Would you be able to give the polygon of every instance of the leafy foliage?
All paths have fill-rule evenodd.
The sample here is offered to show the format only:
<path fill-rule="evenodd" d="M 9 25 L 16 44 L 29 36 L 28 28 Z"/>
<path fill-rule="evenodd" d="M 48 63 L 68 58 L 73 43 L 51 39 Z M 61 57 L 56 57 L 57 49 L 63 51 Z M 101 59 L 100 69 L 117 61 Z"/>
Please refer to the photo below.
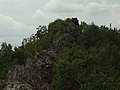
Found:
<path fill-rule="evenodd" d="M 53 83 L 55 87 L 56 90 L 98 90 L 116 90 L 120 89 L 120 81 L 119 83 L 120 76 L 119 78 L 120 72 L 119 74 L 120 68 L 119 70 L 120 64 L 120 59 L 119 55 L 120 51 L 119 44 L 120 46 L 120 35 L 118 31 L 114 29 L 114 30 L 110 28 L 103 26 L 100 27 L 92 23 L 93 24 L 87 24 L 83 22 L 82 22 L 80 26 L 81 32 L 78 32 L 79 34 L 78 38 L 72 46 L 72 48 L 68 48 L 66 47 L 64 48 L 62 53 L 61 54 L 61 59 L 63 60 L 58 61 L 55 68 L 55 77 L 53 81 Z"/>

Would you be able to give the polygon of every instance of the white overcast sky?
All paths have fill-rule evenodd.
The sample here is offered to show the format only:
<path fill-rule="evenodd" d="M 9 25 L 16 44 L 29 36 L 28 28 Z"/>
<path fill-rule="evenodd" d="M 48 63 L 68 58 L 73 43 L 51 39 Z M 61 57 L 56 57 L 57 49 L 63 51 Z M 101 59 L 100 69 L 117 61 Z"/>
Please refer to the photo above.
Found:
<path fill-rule="evenodd" d="M 58 18 L 64 19 L 68 17 L 76 17 L 81 21 L 85 21 L 89 23 L 94 21 L 95 23 L 99 25 L 103 25 L 104 24 L 108 26 L 111 22 L 113 27 L 114 26 L 120 28 L 120 0 L 0 0 L 0 43 L 5 42 L 11 43 L 13 45 L 20 45 L 23 38 L 28 37 L 33 33 L 37 31 L 36 30 L 35 28 L 39 25 L 47 25 L 51 22 Z"/>

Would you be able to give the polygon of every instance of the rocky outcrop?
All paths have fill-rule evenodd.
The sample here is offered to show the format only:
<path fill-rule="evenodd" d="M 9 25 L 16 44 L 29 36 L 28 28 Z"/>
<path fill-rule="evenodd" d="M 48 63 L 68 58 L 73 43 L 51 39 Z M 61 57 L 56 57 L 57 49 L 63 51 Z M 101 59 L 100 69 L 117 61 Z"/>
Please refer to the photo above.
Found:
<path fill-rule="evenodd" d="M 53 78 L 52 79 L 53 75 L 53 69 L 55 61 L 55 58 L 50 54 L 47 53 L 49 52 L 44 51 L 40 54 L 37 54 L 34 58 L 28 59 L 27 58 L 26 64 L 25 66 L 21 65 L 17 65 L 11 68 L 11 70 L 9 70 L 8 75 L 8 79 L 11 80 L 15 80 L 24 81 L 29 84 L 33 87 L 33 90 L 52 90 L 51 82 Z"/>
<path fill-rule="evenodd" d="M 58 53 L 63 50 L 64 47 L 72 47 L 72 45 L 77 38 L 77 32 L 79 27 L 79 23 L 76 17 L 71 19 L 69 18 L 65 20 L 57 20 L 49 25 L 48 28 L 49 28 L 48 31 L 51 37 L 50 36 L 51 42 L 49 48 L 47 48 L 51 51 L 49 52 L 45 50 L 44 50 L 40 53 L 36 53 L 36 55 L 32 58 L 27 59 L 25 65 L 16 65 L 10 69 L 7 75 L 8 76 L 8 80 L 6 81 L 0 81 L 0 88 L 1 88 L 4 90 L 53 90 L 53 85 L 52 87 L 51 83 L 53 79 L 53 70 L 56 60 L 58 60 L 59 56 L 59 54 Z"/>
<path fill-rule="evenodd" d="M 49 25 L 49 30 L 52 34 L 53 40 L 53 42 L 52 42 L 50 47 L 53 52 L 58 53 L 65 47 L 63 46 L 72 47 L 72 45 L 76 40 L 78 35 L 76 34 L 78 34 L 79 24 L 78 19 L 77 18 L 73 18 L 71 19 L 69 18 L 65 20 L 59 20 L 59 19 Z"/>

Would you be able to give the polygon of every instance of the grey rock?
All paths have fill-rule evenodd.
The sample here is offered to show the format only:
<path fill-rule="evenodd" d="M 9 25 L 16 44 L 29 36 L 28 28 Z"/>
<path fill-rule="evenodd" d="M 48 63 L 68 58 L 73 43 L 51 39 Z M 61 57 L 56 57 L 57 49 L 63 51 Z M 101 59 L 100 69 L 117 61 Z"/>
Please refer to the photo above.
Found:
<path fill-rule="evenodd" d="M 32 86 L 31 86 L 28 84 L 27 83 L 14 80 L 3 80 L 1 81 L 0 82 L 0 90 L 32 90 Z"/>
<path fill-rule="evenodd" d="M 31 85 L 33 88 L 33 90 L 51 90 L 47 88 L 51 88 L 52 86 L 51 87 L 51 82 L 53 78 L 53 69 L 55 61 L 55 58 L 51 55 L 47 53 L 49 52 L 43 51 L 42 53 L 37 55 L 33 58 L 32 58 L 26 60 L 26 64 L 25 66 L 21 65 L 16 65 L 12 68 L 9 71 L 7 75 L 9 80 L 17 80 L 24 81 Z"/>

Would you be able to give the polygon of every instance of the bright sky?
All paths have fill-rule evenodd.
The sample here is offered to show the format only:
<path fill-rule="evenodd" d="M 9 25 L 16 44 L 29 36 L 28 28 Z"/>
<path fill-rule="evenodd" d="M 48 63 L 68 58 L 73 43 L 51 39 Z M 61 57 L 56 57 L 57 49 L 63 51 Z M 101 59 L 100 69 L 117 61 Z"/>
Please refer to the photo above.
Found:
<path fill-rule="evenodd" d="M 89 23 L 94 21 L 95 23 L 99 25 L 103 25 L 104 24 L 108 26 L 111 22 L 113 27 L 114 26 L 120 28 L 120 0 L 0 0 L 0 43 L 5 42 L 11 43 L 13 45 L 21 45 L 22 39 L 26 37 L 28 37 L 35 32 L 36 32 L 36 30 L 35 28 L 39 25 L 47 25 L 54 20 L 58 18 L 60 18 L 64 19 L 68 17 L 76 17 L 81 21 L 85 21 Z"/>

